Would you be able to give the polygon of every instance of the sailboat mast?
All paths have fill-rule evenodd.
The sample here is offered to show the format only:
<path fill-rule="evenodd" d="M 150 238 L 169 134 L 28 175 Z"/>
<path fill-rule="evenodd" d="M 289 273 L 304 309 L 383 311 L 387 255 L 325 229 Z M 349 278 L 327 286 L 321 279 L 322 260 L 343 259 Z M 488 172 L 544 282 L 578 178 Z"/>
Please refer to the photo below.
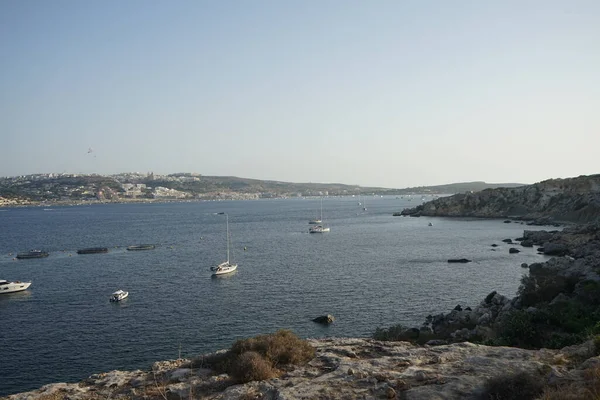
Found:
<path fill-rule="evenodd" d="M 320 217 L 321 222 L 323 221 L 322 212 L 323 207 L 322 206 L 322 196 L 320 199 L 321 210 Z"/>
<path fill-rule="evenodd" d="M 226 232 L 227 238 L 226 236 L 227 244 L 227 262 L 229 265 L 230 258 L 229 241 L 229 237 L 228 220 L 228 214 L 224 214 L 226 215 Z"/>

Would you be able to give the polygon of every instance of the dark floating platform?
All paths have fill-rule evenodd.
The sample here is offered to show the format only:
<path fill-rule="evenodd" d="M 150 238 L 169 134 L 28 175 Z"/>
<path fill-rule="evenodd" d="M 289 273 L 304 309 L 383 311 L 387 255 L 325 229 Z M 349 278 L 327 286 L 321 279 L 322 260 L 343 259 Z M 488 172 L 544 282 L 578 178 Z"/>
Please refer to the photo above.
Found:
<path fill-rule="evenodd" d="M 88 248 L 77 250 L 77 254 L 91 254 L 104 253 L 108 253 L 108 248 L 104 247 L 95 247 L 93 248 Z"/>
<path fill-rule="evenodd" d="M 471 262 L 471 260 L 463 258 L 459 259 L 448 259 L 448 263 L 467 263 Z"/>
<path fill-rule="evenodd" d="M 38 250 L 30 250 L 32 251 L 22 253 L 18 253 L 16 256 L 17 259 L 27 259 L 40 258 L 44 258 L 49 256 L 49 253 L 44 251 Z"/>
<path fill-rule="evenodd" d="M 127 247 L 126 250 L 133 251 L 148 250 L 155 249 L 155 245 L 151 244 L 140 244 L 138 245 L 132 245 Z"/>

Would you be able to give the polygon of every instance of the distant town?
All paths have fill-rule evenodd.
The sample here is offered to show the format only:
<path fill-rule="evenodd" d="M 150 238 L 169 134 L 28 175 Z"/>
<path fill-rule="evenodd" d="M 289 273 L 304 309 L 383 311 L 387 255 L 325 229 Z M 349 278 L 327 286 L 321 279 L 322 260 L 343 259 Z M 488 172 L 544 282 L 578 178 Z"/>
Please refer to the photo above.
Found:
<path fill-rule="evenodd" d="M 133 172 L 112 175 L 55 173 L 26 175 L 0 178 L 0 206 L 20 206 L 46 204 L 79 204 L 113 202 L 135 202 L 205 200 L 244 200 L 266 198 L 278 198 L 324 196 L 379 195 L 444 194 L 476 190 L 501 186 L 513 187 L 521 184 L 489 184 L 479 182 L 401 189 L 394 189 L 330 183 L 294 183 L 251 179 L 234 177 L 206 176 L 196 173 L 178 173 L 163 175 Z"/>

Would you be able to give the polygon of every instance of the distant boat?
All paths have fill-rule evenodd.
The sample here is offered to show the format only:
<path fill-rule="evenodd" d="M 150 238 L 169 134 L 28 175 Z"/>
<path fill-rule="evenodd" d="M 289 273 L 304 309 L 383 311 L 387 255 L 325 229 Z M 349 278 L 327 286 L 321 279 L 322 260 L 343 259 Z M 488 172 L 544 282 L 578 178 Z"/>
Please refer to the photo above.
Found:
<path fill-rule="evenodd" d="M 329 232 L 331 228 L 323 226 L 322 224 L 318 224 L 318 225 L 311 226 L 309 229 L 309 233 L 322 233 Z M 322 200 L 321 203 L 321 214 L 320 219 L 322 222 L 323 218 L 323 215 Z"/>
<path fill-rule="evenodd" d="M 220 215 L 226 215 L 226 231 L 227 253 L 227 260 L 215 267 L 211 267 L 214 276 L 228 274 L 234 272 L 237 268 L 238 265 L 230 262 L 230 237 L 228 225 L 228 214 L 224 213 L 217 213 Z"/>
<path fill-rule="evenodd" d="M 321 233 L 330 232 L 330 228 L 329 227 L 325 227 L 321 225 L 316 225 L 314 226 L 309 228 L 309 233 Z"/>
<path fill-rule="evenodd" d="M 17 292 L 25 290 L 31 285 L 31 282 L 24 282 L 18 281 L 12 282 L 5 280 L 0 280 L 0 294 L 4 294 Z"/>
<path fill-rule="evenodd" d="M 138 245 L 132 245 L 127 247 L 126 250 L 130 251 L 134 251 L 147 250 L 155 249 L 155 245 L 151 244 L 142 244 Z"/>
<path fill-rule="evenodd" d="M 125 291 L 121 290 L 117 290 L 110 296 L 109 300 L 112 302 L 117 302 L 121 301 L 127 297 L 129 293 Z"/>
<path fill-rule="evenodd" d="M 367 210 L 366 203 L 366 195 L 363 200 L 363 211 L 366 211 Z"/>
<path fill-rule="evenodd" d="M 309 222 L 310 225 L 317 225 L 322 223 L 322 212 L 320 218 L 311 219 Z M 321 210 L 322 208 L 322 197 L 320 198 L 321 204 Z"/>
<path fill-rule="evenodd" d="M 48 257 L 50 253 L 40 250 L 30 250 L 29 252 L 19 253 L 16 256 L 17 259 L 26 259 L 41 258 Z"/>
<path fill-rule="evenodd" d="M 108 252 L 108 248 L 104 247 L 95 247 L 93 248 L 88 248 L 77 250 L 77 254 L 89 254 L 106 253 Z"/>

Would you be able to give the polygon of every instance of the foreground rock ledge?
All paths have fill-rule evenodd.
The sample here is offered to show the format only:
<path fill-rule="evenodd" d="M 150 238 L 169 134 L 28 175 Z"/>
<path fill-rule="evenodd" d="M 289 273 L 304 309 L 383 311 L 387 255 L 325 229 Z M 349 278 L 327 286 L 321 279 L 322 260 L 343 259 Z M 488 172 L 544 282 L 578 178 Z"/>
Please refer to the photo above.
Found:
<path fill-rule="evenodd" d="M 490 377 L 523 370 L 558 379 L 581 380 L 582 371 L 570 365 L 575 354 L 580 361 L 589 356 L 589 343 L 570 350 L 529 350 L 507 347 L 492 347 L 472 344 L 467 342 L 433 347 L 412 345 L 406 342 L 383 342 L 370 339 L 310 339 L 310 343 L 317 348 L 316 356 L 308 365 L 285 372 L 280 378 L 244 384 L 233 384 L 227 375 L 215 375 L 208 369 L 189 369 L 189 360 L 156 362 L 150 371 L 114 371 L 94 375 L 79 383 L 72 384 L 60 383 L 47 385 L 38 390 L 9 396 L 8 400 L 101 399 L 166 399 L 171 400 L 190 399 L 362 399 L 395 398 L 433 400 L 475 398 L 481 391 L 485 381 Z M 592 357 L 585 361 L 587 365 L 600 363 L 599 357 Z"/>

